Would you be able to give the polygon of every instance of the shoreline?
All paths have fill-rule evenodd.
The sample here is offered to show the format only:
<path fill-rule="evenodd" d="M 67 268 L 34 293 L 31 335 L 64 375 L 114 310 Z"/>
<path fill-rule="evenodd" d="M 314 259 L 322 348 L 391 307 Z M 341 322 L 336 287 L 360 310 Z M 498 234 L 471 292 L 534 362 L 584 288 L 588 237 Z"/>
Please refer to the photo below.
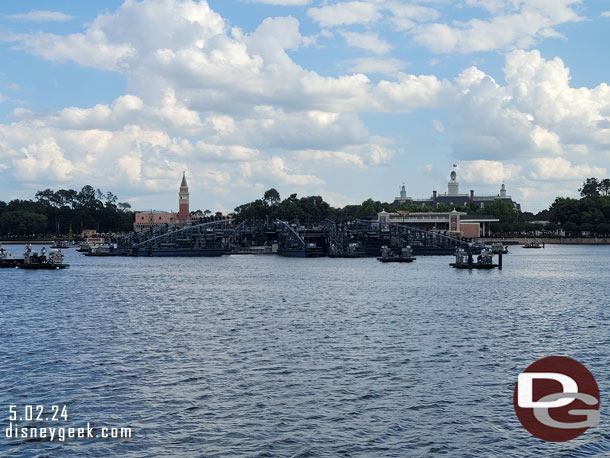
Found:
<path fill-rule="evenodd" d="M 47 245 L 51 244 L 55 241 L 53 240 L 34 240 L 36 241 L 28 240 L 21 240 L 17 241 L 9 240 L 11 241 L 0 240 L 0 244 L 5 245 L 24 245 L 28 243 L 32 244 L 33 245 Z"/>
<path fill-rule="evenodd" d="M 501 238 L 481 237 L 473 240 L 477 242 L 500 243 L 504 245 L 521 245 L 528 241 L 535 241 L 550 245 L 610 245 L 610 238 L 588 238 L 566 237 L 551 237 L 547 238 L 543 237 L 511 237 Z"/>

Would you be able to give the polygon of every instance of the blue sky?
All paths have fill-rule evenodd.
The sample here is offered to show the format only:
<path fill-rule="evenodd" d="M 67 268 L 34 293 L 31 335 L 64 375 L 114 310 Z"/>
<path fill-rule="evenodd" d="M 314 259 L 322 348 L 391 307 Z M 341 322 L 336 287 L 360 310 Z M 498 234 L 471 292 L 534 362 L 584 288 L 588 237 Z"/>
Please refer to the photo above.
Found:
<path fill-rule="evenodd" d="M 451 165 L 457 163 L 462 193 L 497 194 L 502 183 L 526 211 L 546 209 L 556 196 L 574 196 L 586 176 L 607 177 L 610 166 L 610 89 L 605 45 L 610 42 L 610 5 L 601 1 L 549 0 L 375 0 L 345 1 L 295 0 L 158 0 L 93 2 L 27 1 L 1 3 L 0 17 L 0 200 L 31 198 L 38 189 L 93 186 L 112 191 L 135 208 L 175 210 L 182 169 L 190 182 L 192 209 L 228 210 L 262 195 L 267 188 L 276 187 L 283 196 L 319 194 L 334 205 L 358 203 L 369 197 L 391 202 L 403 181 L 411 197 L 428 197 L 433 189 L 444 193 Z"/>

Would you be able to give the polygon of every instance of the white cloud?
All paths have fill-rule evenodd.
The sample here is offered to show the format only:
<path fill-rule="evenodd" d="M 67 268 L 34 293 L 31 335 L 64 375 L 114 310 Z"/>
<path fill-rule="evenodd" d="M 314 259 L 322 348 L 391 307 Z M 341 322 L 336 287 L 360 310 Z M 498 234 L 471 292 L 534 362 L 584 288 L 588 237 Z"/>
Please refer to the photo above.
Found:
<path fill-rule="evenodd" d="M 303 165 L 311 163 L 329 165 L 335 167 L 366 168 L 364 161 L 359 155 L 342 151 L 328 150 L 302 150 L 293 152 L 293 158 L 299 161 Z"/>
<path fill-rule="evenodd" d="M 351 59 L 343 61 L 349 71 L 359 73 L 376 74 L 374 73 L 385 74 L 394 74 L 399 72 L 409 64 L 396 58 L 378 58 L 366 57 L 364 58 Z"/>
<path fill-rule="evenodd" d="M 182 170 L 197 174 L 215 195 L 229 194 L 236 188 L 252 190 L 274 185 L 309 187 L 321 185 L 329 168 L 363 169 L 391 164 L 396 151 L 391 139 L 373 137 L 358 113 L 408 113 L 419 109 L 440 108 L 448 111 L 430 117 L 433 129 L 452 138 L 452 154 L 460 160 L 462 176 L 497 184 L 505 178 L 527 190 L 552 179 L 580 180 L 582 175 L 605 171 L 594 163 L 610 150 L 610 86 L 604 83 L 592 88 L 572 88 L 568 69 L 560 59 L 545 60 L 537 51 L 514 51 L 507 54 L 503 77 L 496 80 L 477 67 L 469 67 L 451 81 L 431 75 L 400 73 L 407 64 L 395 58 L 368 57 L 340 62 L 355 74 L 325 77 L 294 62 L 291 52 L 333 36 L 327 29 L 308 37 L 301 36 L 298 20 L 292 17 L 267 18 L 251 33 L 232 28 L 203 1 L 153 0 L 145 2 L 128 1 L 115 12 L 100 15 L 79 34 L 61 35 L 36 33 L 9 37 L 24 49 L 53 61 L 71 60 L 79 64 L 119 72 L 124 75 L 129 92 L 113 101 L 88 107 L 69 107 L 40 114 L 19 106 L 12 114 L 13 124 L 0 124 L 0 161 L 10 168 L 4 175 L 41 182 L 79 177 L 79 181 L 163 191 L 173 187 Z M 477 46 L 502 48 L 541 38 L 562 22 L 578 20 L 567 1 L 509 2 L 470 0 L 468 5 L 488 11 L 492 18 L 463 24 L 430 24 L 441 17 L 436 9 L 387 0 L 366 3 L 355 1 L 324 5 L 309 10 L 309 16 L 324 26 L 345 26 L 338 32 L 358 47 L 383 55 L 390 45 L 369 28 L 374 21 L 387 21 L 417 38 L 429 27 L 439 27 L 436 47 L 462 51 Z M 492 28 L 502 26 L 501 18 L 514 18 L 517 22 L 507 26 L 506 37 Z M 542 28 L 524 28 L 535 15 L 546 18 Z M 347 30 L 347 24 L 365 23 L 365 33 Z M 386 74 L 383 79 L 365 74 Z M 543 168 L 556 171 L 549 176 Z"/>
<path fill-rule="evenodd" d="M 610 17 L 610 11 L 605 11 L 601 13 L 601 16 L 604 17 Z"/>
<path fill-rule="evenodd" d="M 285 159 L 277 156 L 272 156 L 269 159 L 241 164 L 241 171 L 243 176 L 252 180 L 261 180 L 267 182 L 276 183 L 281 186 L 303 186 L 320 185 L 325 182 L 312 174 L 304 174 L 294 173 L 294 170 L 290 169 L 286 163 Z"/>
<path fill-rule="evenodd" d="M 88 24 L 85 33 L 77 33 L 64 36 L 46 33 L 39 33 L 27 36 L 19 41 L 25 49 L 48 60 L 57 61 L 72 60 L 79 64 L 106 70 L 120 70 L 127 71 L 137 65 L 141 67 L 145 65 L 150 55 L 160 49 L 202 46 L 215 35 L 224 33 L 225 27 L 223 19 L 216 13 L 211 10 L 206 2 L 153 0 L 148 2 L 139 2 L 127 1 L 114 13 L 100 14 L 92 23 Z"/>
<path fill-rule="evenodd" d="M 485 156 L 490 157 L 517 156 L 543 157 L 563 155 L 576 153 L 582 155 L 590 152 L 607 150 L 610 143 L 610 86 L 604 83 L 594 88 L 573 88 L 570 84 L 569 70 L 560 59 L 544 60 L 538 51 L 513 51 L 507 55 L 504 69 L 506 85 L 501 86 L 485 73 L 474 67 L 465 70 L 455 80 L 455 85 L 463 95 L 458 104 L 453 121 L 456 134 L 454 149 L 458 156 L 469 158 Z"/>
<path fill-rule="evenodd" d="M 33 10 L 28 13 L 7 15 L 8 18 L 14 19 L 37 22 L 70 21 L 75 17 L 61 12 L 56 11 L 38 10 Z"/>
<path fill-rule="evenodd" d="M 530 174 L 532 179 L 543 180 L 582 180 L 588 177 L 603 177 L 607 176 L 607 172 L 605 168 L 590 166 L 586 164 L 574 165 L 569 161 L 560 157 L 545 157 L 541 158 L 535 158 L 530 161 L 534 168 Z"/>
<path fill-rule="evenodd" d="M 378 111 L 397 112 L 406 112 L 423 107 L 432 107 L 444 103 L 449 103 L 455 96 L 455 91 L 453 86 L 447 80 L 439 80 L 435 76 L 427 75 L 416 76 L 402 73 L 397 76 L 397 81 L 390 81 L 384 80 L 380 81 L 374 90 L 373 105 Z"/>
<path fill-rule="evenodd" d="M 581 0 L 562 0 L 552 1 L 544 0 L 542 1 L 530 1 L 512 2 L 512 8 L 504 8 L 503 2 L 489 1 L 474 1 L 468 2 L 474 6 L 484 7 L 494 13 L 503 12 L 507 9 L 514 12 L 493 16 L 488 20 L 475 18 L 465 22 L 455 22 L 450 25 L 443 23 L 430 23 L 422 24 L 413 29 L 413 38 L 415 42 L 436 53 L 444 53 L 455 52 L 466 53 L 514 47 L 528 48 L 543 38 L 562 37 L 552 28 L 563 23 L 580 21 L 583 19 L 570 7 Z"/>
<path fill-rule="evenodd" d="M 479 160 L 473 161 L 461 161 L 459 164 L 459 177 L 464 181 L 470 183 L 480 183 L 496 185 L 507 181 L 511 181 L 519 177 L 522 167 L 518 165 L 504 163 L 499 161 Z"/>
<path fill-rule="evenodd" d="M 44 139 L 38 143 L 31 144 L 20 149 L 18 153 L 13 153 L 14 158 L 13 163 L 16 175 L 21 179 L 26 181 L 45 180 L 52 180 L 59 181 L 68 179 L 73 169 L 73 165 L 69 160 L 65 158 L 64 153 L 53 138 L 44 138 Z"/>
<path fill-rule="evenodd" d="M 313 1 L 311 0 L 246 0 L 247 2 L 252 3 L 260 3 L 272 5 L 283 6 L 300 6 L 307 5 Z"/>
<path fill-rule="evenodd" d="M 363 33 L 353 32 L 345 30 L 341 30 L 339 33 L 343 36 L 348 46 L 352 47 L 356 47 L 378 54 L 384 54 L 390 51 L 393 47 L 388 42 L 382 39 L 375 33 Z"/>
<path fill-rule="evenodd" d="M 390 21 L 398 31 L 404 31 L 412 29 L 417 23 L 426 22 L 438 19 L 440 16 L 440 12 L 432 8 L 422 6 L 411 3 L 407 3 L 407 4 L 396 1 L 387 1 L 384 5 L 392 14 Z"/>
<path fill-rule="evenodd" d="M 362 1 L 349 1 L 340 3 L 313 8 L 309 9 L 307 14 L 322 27 L 329 27 L 345 25 L 370 23 L 376 21 L 382 17 L 376 4 Z"/>
<path fill-rule="evenodd" d="M 131 46 L 126 44 L 118 45 L 112 45 L 107 43 L 103 34 L 96 33 L 76 34 L 60 36 L 40 32 L 23 38 L 20 45 L 32 53 L 51 61 L 61 61 L 75 60 L 79 65 L 89 66 L 103 70 L 117 70 L 123 60 L 133 56 L 135 52 Z"/>
<path fill-rule="evenodd" d="M 330 39 L 334 36 L 333 33 L 326 29 L 322 29 L 319 33 L 307 36 L 302 36 L 302 43 L 303 47 L 318 46 L 322 38 Z"/>
<path fill-rule="evenodd" d="M 164 105 L 168 87 L 173 91 L 174 105 L 184 107 L 182 118 L 191 117 L 191 125 L 196 126 L 198 120 L 187 112 L 215 112 L 228 115 L 251 111 L 253 106 L 276 105 L 292 110 L 316 110 L 332 112 L 355 112 L 373 107 L 378 111 L 408 111 L 435 97 L 430 88 L 443 89 L 443 84 L 431 76 L 402 76 L 399 81 L 374 84 L 362 74 L 333 77 L 325 77 L 297 65 L 286 52 L 313 43 L 300 34 L 298 21 L 291 17 L 266 18 L 252 34 L 246 34 L 234 27 L 228 35 L 223 19 L 204 2 L 169 0 L 151 0 L 147 2 L 127 2 L 115 12 L 98 16 L 83 33 L 64 36 L 37 33 L 20 38 L 20 46 L 49 60 L 72 60 L 82 65 L 122 72 L 127 78 L 127 87 L 148 106 Z M 347 39 L 354 44 L 382 54 L 390 46 L 373 34 L 360 34 L 344 31 Z M 353 13 L 371 11 L 372 4 L 361 2 L 348 2 L 334 5 Z M 395 59 L 375 62 L 376 71 L 393 72 L 401 65 Z M 399 100 L 384 97 L 389 90 L 398 91 Z M 423 82 L 424 95 L 409 89 Z M 357 66 L 371 68 L 373 61 L 362 61 Z M 150 29 L 158 30 L 155 34 L 148 33 Z"/>

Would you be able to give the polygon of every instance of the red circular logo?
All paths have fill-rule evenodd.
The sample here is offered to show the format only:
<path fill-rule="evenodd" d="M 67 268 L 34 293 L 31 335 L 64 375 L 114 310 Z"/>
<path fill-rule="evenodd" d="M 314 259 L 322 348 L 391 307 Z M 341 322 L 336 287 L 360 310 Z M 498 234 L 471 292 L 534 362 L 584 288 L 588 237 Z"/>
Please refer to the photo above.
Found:
<path fill-rule="evenodd" d="M 589 427 L 598 424 L 600 417 L 599 413 L 600 401 L 599 390 L 595 379 L 588 369 L 577 361 L 567 357 L 551 356 L 536 361 L 520 374 L 514 390 L 514 407 L 519 420 L 526 430 L 536 437 L 548 441 L 560 442 L 574 439 L 586 431 Z"/>

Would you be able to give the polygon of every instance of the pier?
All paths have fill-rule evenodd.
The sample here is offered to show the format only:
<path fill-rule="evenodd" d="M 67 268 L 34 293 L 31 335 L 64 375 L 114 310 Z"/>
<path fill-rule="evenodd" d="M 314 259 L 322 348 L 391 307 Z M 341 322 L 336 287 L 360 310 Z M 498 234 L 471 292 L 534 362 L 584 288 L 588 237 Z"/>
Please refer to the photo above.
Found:
<path fill-rule="evenodd" d="M 336 257 L 379 256 L 384 245 L 398 254 L 405 247 L 410 246 L 414 255 L 453 255 L 457 248 L 468 249 L 470 241 L 452 236 L 437 230 L 419 228 L 397 223 L 382 223 L 370 220 L 358 220 L 342 223 L 327 220 L 317 224 L 304 225 L 277 220 L 269 224 L 248 225 L 245 221 L 235 225 L 224 221 L 192 221 L 180 224 L 165 224 L 142 231 L 129 233 L 115 241 L 117 245 L 116 254 L 132 256 L 217 256 L 234 253 L 261 254 L 276 253 L 281 256 L 302 257 L 332 256 Z"/>

